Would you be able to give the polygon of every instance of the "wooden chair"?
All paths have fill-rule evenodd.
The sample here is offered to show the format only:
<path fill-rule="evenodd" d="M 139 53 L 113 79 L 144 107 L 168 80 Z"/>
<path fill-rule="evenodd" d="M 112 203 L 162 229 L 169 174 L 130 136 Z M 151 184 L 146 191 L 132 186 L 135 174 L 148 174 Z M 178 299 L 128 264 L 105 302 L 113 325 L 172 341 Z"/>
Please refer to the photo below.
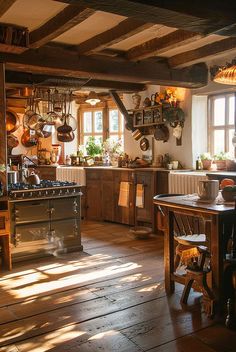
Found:
<path fill-rule="evenodd" d="M 10 247 L 10 226 L 9 213 L 7 210 L 3 210 L 5 211 L 0 210 L 0 237 L 1 257 L 2 267 L 5 269 L 10 270 L 12 269 L 12 265 Z"/>
<path fill-rule="evenodd" d="M 174 220 L 173 233 L 173 237 L 175 244 L 175 250 L 174 267 L 176 278 L 178 274 L 177 272 L 180 267 L 183 273 L 178 275 L 185 279 L 178 281 L 185 284 L 181 299 L 181 303 L 186 304 L 189 296 L 190 290 L 195 283 L 203 293 L 203 303 L 205 311 L 209 316 L 213 315 L 214 297 L 207 283 L 207 274 L 210 270 L 210 263 L 208 251 L 208 247 L 209 245 L 205 230 L 208 225 L 207 222 L 200 218 L 176 212 L 173 215 Z M 161 222 L 164 232 L 167 228 L 167 215 L 165 210 L 163 207 L 159 207 L 159 211 L 162 217 Z M 177 196 L 172 194 L 166 195 L 158 195 L 159 198 L 168 196 Z"/>

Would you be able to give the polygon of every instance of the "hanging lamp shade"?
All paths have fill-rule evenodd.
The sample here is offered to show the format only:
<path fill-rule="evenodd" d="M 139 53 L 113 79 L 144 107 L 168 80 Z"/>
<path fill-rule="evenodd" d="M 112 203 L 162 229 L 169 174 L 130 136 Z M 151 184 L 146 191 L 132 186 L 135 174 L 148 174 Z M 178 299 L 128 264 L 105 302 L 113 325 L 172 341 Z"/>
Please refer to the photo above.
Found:
<path fill-rule="evenodd" d="M 90 92 L 86 100 L 85 101 L 85 102 L 90 104 L 91 105 L 95 105 L 101 101 L 98 96 L 96 92 L 94 91 L 90 91 Z"/>
<path fill-rule="evenodd" d="M 233 65 L 233 66 L 226 68 L 223 69 L 218 72 L 215 76 L 213 80 L 215 82 L 223 84 L 236 85 L 236 65 Z"/>

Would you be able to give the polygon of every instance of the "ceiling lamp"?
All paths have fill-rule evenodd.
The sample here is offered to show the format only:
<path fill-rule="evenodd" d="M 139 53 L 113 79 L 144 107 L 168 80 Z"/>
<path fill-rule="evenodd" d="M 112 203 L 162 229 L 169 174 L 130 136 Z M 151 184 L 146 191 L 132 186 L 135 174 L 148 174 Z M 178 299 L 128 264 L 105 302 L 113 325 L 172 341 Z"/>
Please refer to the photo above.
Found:
<path fill-rule="evenodd" d="M 90 103 L 89 104 L 94 106 L 95 105 L 101 101 L 98 96 L 96 92 L 94 91 L 90 91 L 90 92 L 86 100 L 85 101 L 86 103 Z"/>
<path fill-rule="evenodd" d="M 214 66 L 212 69 L 211 67 L 211 72 L 213 76 L 213 81 L 217 83 L 232 85 L 236 85 L 236 59 L 235 59 L 230 63 L 226 63 L 226 65 L 222 66 Z"/>

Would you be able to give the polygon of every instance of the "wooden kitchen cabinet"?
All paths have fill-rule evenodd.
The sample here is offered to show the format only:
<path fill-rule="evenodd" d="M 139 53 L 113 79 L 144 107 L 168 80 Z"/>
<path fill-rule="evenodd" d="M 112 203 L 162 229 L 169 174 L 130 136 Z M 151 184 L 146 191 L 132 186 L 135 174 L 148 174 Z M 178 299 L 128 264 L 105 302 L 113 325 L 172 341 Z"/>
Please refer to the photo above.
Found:
<path fill-rule="evenodd" d="M 155 177 L 156 173 L 151 171 L 136 171 L 135 174 L 135 188 L 137 184 L 142 184 L 143 186 L 143 190 L 144 194 L 143 199 L 143 207 L 136 207 L 136 204 L 135 207 L 135 224 L 138 225 L 150 225 L 154 226 L 154 211 L 153 198 L 155 194 L 156 184 L 156 179 Z"/>
<path fill-rule="evenodd" d="M 86 218 L 89 220 L 94 220 L 101 221 L 102 219 L 102 211 L 101 204 L 102 206 L 101 181 L 101 173 L 98 171 L 93 169 L 90 169 L 86 170 L 86 202 L 85 200 L 86 205 L 86 209 L 85 214 L 86 212 Z"/>
<path fill-rule="evenodd" d="M 132 172 L 127 170 L 111 169 L 107 170 L 96 168 L 92 168 L 90 169 L 86 169 L 86 219 L 90 220 L 105 221 L 111 221 L 130 225 L 134 225 L 134 213 L 133 190 Z M 118 206 L 120 183 L 123 181 L 130 182 L 129 207 L 122 207 Z"/>

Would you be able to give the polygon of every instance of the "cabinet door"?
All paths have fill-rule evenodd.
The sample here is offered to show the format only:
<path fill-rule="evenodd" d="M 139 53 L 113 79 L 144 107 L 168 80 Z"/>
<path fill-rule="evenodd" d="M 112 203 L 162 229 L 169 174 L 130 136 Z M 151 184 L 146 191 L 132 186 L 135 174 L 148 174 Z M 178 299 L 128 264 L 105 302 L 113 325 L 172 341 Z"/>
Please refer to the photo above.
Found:
<path fill-rule="evenodd" d="M 101 189 L 101 185 L 100 181 L 98 181 L 94 180 L 94 181 L 87 180 L 86 183 L 86 218 L 89 220 L 96 220 L 101 221 L 102 219 L 102 208 L 101 203 L 102 205 Z"/>
<path fill-rule="evenodd" d="M 79 197 L 71 197 L 71 198 L 51 199 L 50 202 L 51 216 L 52 220 L 71 218 L 77 217 L 80 210 L 80 201 Z"/>
<path fill-rule="evenodd" d="M 108 221 L 114 221 L 114 192 L 113 181 L 103 181 L 101 186 L 102 200 L 102 216 L 103 220 Z"/>
<path fill-rule="evenodd" d="M 117 170 L 115 171 L 114 172 L 114 204 L 114 221 L 120 223 L 124 224 L 133 225 L 134 223 L 134 206 L 133 195 L 134 191 L 133 184 L 132 172 L 124 170 L 124 171 Z M 120 183 L 123 182 L 129 182 L 130 187 L 129 190 L 129 207 L 122 207 L 118 205 L 120 188 Z"/>
<path fill-rule="evenodd" d="M 135 187 L 138 183 L 143 185 L 143 191 L 144 193 L 143 198 L 144 202 L 143 203 L 143 207 L 136 207 L 136 198 L 135 201 L 135 216 L 136 222 L 143 222 L 152 224 L 153 222 L 153 207 L 154 185 L 154 180 L 153 173 L 151 172 L 136 172 L 135 177 Z"/>
<path fill-rule="evenodd" d="M 156 176 L 156 185 L 157 183 L 155 195 L 158 194 L 167 194 L 168 192 L 168 176 L 169 172 L 167 171 L 157 171 Z"/>

